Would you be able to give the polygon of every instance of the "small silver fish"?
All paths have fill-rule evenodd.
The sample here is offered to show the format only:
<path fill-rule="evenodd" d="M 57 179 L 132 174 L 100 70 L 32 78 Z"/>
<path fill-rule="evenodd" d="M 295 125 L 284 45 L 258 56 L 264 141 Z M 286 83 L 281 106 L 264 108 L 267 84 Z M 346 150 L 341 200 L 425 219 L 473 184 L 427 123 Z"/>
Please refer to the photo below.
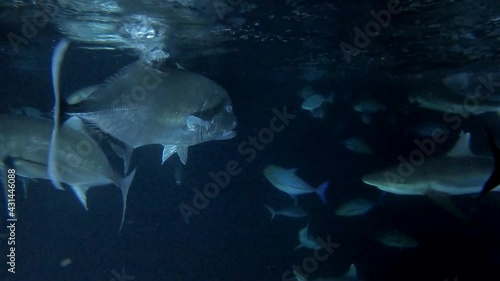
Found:
<path fill-rule="evenodd" d="M 281 167 L 274 165 L 267 165 L 264 170 L 264 176 L 270 181 L 273 186 L 282 191 L 290 195 L 299 195 L 311 193 L 316 193 L 320 197 L 322 201 L 326 204 L 326 191 L 330 182 L 326 181 L 316 188 L 314 188 L 305 182 L 300 178 L 296 174 L 297 169 L 285 169 Z"/>
<path fill-rule="evenodd" d="M 348 149 L 359 153 L 368 154 L 373 154 L 374 152 L 372 148 L 365 142 L 359 138 L 353 137 L 343 141 L 343 145 Z"/>
<path fill-rule="evenodd" d="M 317 109 L 325 103 L 327 102 L 329 103 L 333 103 L 334 94 L 332 94 L 327 98 L 321 95 L 316 94 L 309 97 L 302 103 L 301 108 L 305 110 L 312 111 Z"/>
<path fill-rule="evenodd" d="M 306 217 L 308 214 L 307 210 L 306 210 L 299 206 L 295 205 L 290 206 L 277 210 L 276 210 L 271 207 L 267 205 L 264 205 L 269 211 L 271 215 L 271 220 L 273 220 L 274 219 L 276 215 L 280 215 L 288 217 L 297 218 Z"/>
<path fill-rule="evenodd" d="M 335 214 L 339 216 L 356 216 L 365 214 L 369 211 L 374 208 L 374 203 L 371 201 L 365 199 L 359 198 L 358 198 L 343 204 L 336 209 Z"/>
<path fill-rule="evenodd" d="M 321 248 L 321 246 L 317 240 L 310 234 L 309 229 L 309 222 L 305 227 L 299 230 L 298 234 L 298 238 L 300 242 L 300 246 L 299 244 L 295 249 L 298 249 L 304 247 L 309 249 L 313 249 L 313 250 Z"/>
<path fill-rule="evenodd" d="M 404 248 L 414 248 L 418 246 L 418 241 L 406 234 L 398 230 L 386 230 L 381 232 L 376 236 L 376 237 L 378 241 L 384 245 L 389 247 Z"/>

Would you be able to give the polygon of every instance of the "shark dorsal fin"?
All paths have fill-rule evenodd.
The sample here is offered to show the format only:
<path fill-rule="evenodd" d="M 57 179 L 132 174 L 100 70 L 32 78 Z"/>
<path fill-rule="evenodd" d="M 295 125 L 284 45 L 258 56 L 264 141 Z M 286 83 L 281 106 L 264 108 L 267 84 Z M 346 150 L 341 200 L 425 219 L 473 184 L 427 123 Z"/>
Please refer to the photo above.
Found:
<path fill-rule="evenodd" d="M 357 278 L 358 277 L 357 270 L 354 264 L 351 264 L 348 271 L 345 275 L 347 277 L 353 278 Z"/>
<path fill-rule="evenodd" d="M 459 136 L 459 139 L 454 146 L 447 154 L 447 156 L 452 157 L 457 157 L 472 156 L 474 155 L 470 149 L 470 133 L 464 133 L 462 130 Z"/>

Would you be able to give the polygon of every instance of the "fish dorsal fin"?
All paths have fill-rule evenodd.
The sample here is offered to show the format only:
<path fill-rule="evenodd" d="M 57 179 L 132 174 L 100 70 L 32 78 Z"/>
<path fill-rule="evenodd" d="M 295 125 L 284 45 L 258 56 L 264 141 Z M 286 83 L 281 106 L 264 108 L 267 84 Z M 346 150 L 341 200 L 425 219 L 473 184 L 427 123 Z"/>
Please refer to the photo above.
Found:
<path fill-rule="evenodd" d="M 345 275 L 347 277 L 353 278 L 357 278 L 358 277 L 357 270 L 354 264 L 351 264 L 348 271 Z"/>
<path fill-rule="evenodd" d="M 464 133 L 462 130 L 459 136 L 459 139 L 454 146 L 446 155 L 450 157 L 457 157 L 474 156 L 474 155 L 470 149 L 470 133 Z"/>
<path fill-rule="evenodd" d="M 99 92 L 104 89 L 108 87 L 108 85 L 112 84 L 116 81 L 123 78 L 123 77 L 129 73 L 131 69 L 139 65 L 145 64 L 144 63 L 144 62 L 140 60 L 138 60 L 128 65 L 123 67 L 117 72 L 113 75 L 109 77 L 101 84 L 89 95 L 85 98 L 87 99 L 91 99 L 94 95 L 99 95 Z"/>

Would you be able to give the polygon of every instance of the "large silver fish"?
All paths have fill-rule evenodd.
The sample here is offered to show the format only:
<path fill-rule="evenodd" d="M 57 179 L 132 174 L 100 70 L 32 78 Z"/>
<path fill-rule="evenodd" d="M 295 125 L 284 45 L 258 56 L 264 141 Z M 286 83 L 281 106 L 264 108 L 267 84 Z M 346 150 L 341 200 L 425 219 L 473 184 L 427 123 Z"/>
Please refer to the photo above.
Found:
<path fill-rule="evenodd" d="M 67 184 L 74 192 L 83 206 L 87 209 L 87 198 L 86 193 L 91 187 L 112 184 L 118 186 L 121 190 L 123 198 L 122 224 L 125 212 L 127 194 L 136 172 L 134 171 L 124 178 L 112 168 L 108 159 L 97 142 L 89 135 L 85 131 L 84 125 L 80 119 L 72 117 L 62 126 L 58 133 L 58 145 L 55 151 L 55 164 L 60 182 Z M 0 169 L 15 168 L 17 175 L 27 178 L 36 179 L 50 179 L 48 172 L 48 163 L 51 134 L 53 124 L 52 120 L 44 118 L 13 114 L 2 114 L 0 118 L 0 163 Z"/>
<path fill-rule="evenodd" d="M 219 85 L 213 81 L 201 75 L 176 68 L 171 68 L 164 72 L 151 67 L 141 61 L 137 61 L 122 70 L 94 92 L 77 104 L 74 98 L 68 98 L 76 105 L 68 107 L 66 111 L 72 115 L 80 118 L 93 126 L 135 148 L 151 144 L 160 144 L 164 147 L 162 159 L 162 163 L 176 151 L 184 165 L 187 161 L 189 146 L 208 141 L 232 139 L 235 135 L 233 129 L 238 125 L 233 112 L 231 101 L 226 91 Z"/>

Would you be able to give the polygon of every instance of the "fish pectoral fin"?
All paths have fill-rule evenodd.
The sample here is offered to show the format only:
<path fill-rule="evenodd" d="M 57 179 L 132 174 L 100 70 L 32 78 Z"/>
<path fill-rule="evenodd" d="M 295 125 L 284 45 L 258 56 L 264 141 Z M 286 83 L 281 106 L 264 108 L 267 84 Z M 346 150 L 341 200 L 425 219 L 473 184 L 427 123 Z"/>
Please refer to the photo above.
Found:
<path fill-rule="evenodd" d="M 210 122 L 202 119 L 193 115 L 189 115 L 186 119 L 186 125 L 189 130 L 193 131 L 198 127 L 208 128 L 208 127 L 210 124 Z"/>
<path fill-rule="evenodd" d="M 162 164 L 174 153 L 176 152 L 176 145 L 163 145 L 164 147 L 162 155 Z"/>
<path fill-rule="evenodd" d="M 426 195 L 435 202 L 446 210 L 451 214 L 463 220 L 468 220 L 471 218 L 470 217 L 462 212 L 451 199 L 450 196 L 446 193 L 441 192 L 433 190 L 429 190 L 424 194 Z"/>
<path fill-rule="evenodd" d="M 188 151 L 188 146 L 186 145 L 164 145 L 164 148 L 162 156 L 162 165 L 173 153 L 177 153 L 179 157 L 181 162 L 185 165 L 187 163 Z"/>
<path fill-rule="evenodd" d="M 85 209 L 86 210 L 88 211 L 87 200 L 87 194 L 86 196 L 87 191 L 93 186 L 86 184 L 72 184 L 74 185 L 70 185 L 70 187 L 73 191 Z"/>

